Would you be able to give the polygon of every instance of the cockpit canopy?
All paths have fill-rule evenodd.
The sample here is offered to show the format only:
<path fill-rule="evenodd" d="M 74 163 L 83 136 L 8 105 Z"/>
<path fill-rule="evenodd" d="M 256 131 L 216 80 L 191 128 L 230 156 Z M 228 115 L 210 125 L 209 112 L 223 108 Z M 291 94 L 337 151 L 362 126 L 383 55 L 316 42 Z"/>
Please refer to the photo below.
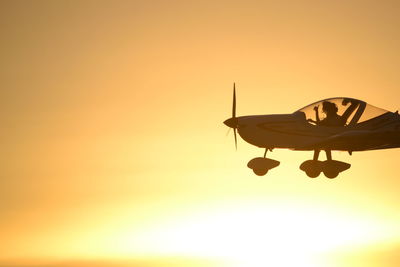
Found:
<path fill-rule="evenodd" d="M 315 125 L 334 126 L 340 126 L 355 125 L 379 116 L 388 112 L 387 110 L 381 109 L 368 104 L 363 101 L 351 98 L 337 97 L 339 98 L 331 98 L 319 101 L 311 104 L 298 110 L 297 112 L 303 112 L 308 122 Z M 341 121 L 334 125 L 331 122 L 337 120 Z"/>

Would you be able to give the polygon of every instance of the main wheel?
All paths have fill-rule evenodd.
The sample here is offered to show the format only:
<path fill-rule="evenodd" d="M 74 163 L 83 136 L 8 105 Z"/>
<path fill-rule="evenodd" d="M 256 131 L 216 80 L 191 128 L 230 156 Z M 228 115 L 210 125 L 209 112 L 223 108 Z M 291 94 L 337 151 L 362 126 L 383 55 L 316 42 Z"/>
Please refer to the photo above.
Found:
<path fill-rule="evenodd" d="M 261 176 L 263 176 L 267 174 L 268 173 L 268 169 L 264 168 L 254 168 L 253 171 L 256 175 Z"/>
<path fill-rule="evenodd" d="M 339 172 L 334 170 L 325 170 L 324 173 L 325 176 L 330 179 L 336 178 L 338 176 Z"/>
<path fill-rule="evenodd" d="M 320 171 L 319 170 L 311 169 L 306 171 L 307 176 L 311 178 L 315 178 L 319 176 L 320 175 Z"/>

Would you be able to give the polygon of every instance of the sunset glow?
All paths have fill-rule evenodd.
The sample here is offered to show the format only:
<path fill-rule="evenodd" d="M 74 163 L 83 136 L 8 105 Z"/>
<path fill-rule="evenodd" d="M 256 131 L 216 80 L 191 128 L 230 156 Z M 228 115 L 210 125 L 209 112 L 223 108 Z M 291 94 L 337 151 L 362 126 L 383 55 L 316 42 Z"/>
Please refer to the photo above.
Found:
<path fill-rule="evenodd" d="M 236 82 L 237 116 L 291 113 L 319 100 L 332 97 L 349 97 L 362 100 L 371 105 L 374 115 L 382 109 L 395 112 L 400 106 L 399 2 L 390 1 L 132 1 L 2 1 L 0 5 L 1 41 L 2 45 L 0 105 L 1 130 L 0 227 L 0 266 L 34 266 L 46 263 L 48 267 L 107 267 L 133 261 L 126 266 L 245 267 L 263 266 L 280 267 L 397 267 L 400 260 L 399 149 L 355 153 L 333 152 L 333 158 L 350 163 L 352 167 L 335 179 L 309 178 L 299 169 L 300 163 L 311 158 L 313 153 L 276 149 L 267 156 L 282 163 L 263 177 L 257 177 L 246 165 L 250 159 L 263 156 L 263 149 L 252 146 L 239 138 L 236 152 L 233 134 L 223 123 L 232 114 L 232 85 Z"/>

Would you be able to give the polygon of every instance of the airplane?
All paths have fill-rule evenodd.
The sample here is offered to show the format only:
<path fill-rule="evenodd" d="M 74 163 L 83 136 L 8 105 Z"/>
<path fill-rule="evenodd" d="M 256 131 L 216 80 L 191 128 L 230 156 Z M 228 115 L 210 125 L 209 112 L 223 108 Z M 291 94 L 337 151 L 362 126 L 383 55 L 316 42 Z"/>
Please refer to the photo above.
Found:
<path fill-rule="evenodd" d="M 398 111 L 392 112 L 372 106 L 361 100 L 345 97 L 334 97 L 315 102 L 289 114 L 253 115 L 236 117 L 236 91 L 234 83 L 233 91 L 232 117 L 224 121 L 225 125 L 234 129 L 235 146 L 237 150 L 237 132 L 243 140 L 253 145 L 265 149 L 264 156 L 255 158 L 249 161 L 247 165 L 257 176 L 263 176 L 270 170 L 278 166 L 280 162 L 266 157 L 267 151 L 271 151 L 276 148 L 281 148 L 300 151 L 314 151 L 313 160 L 307 160 L 300 165 L 300 169 L 310 178 L 317 178 L 322 171 L 326 177 L 331 179 L 335 178 L 342 172 L 350 168 L 350 164 L 332 159 L 332 151 L 346 151 L 352 156 L 352 152 L 396 148 L 400 148 L 400 116 Z M 320 151 L 326 151 L 326 161 L 318 160 Z"/>

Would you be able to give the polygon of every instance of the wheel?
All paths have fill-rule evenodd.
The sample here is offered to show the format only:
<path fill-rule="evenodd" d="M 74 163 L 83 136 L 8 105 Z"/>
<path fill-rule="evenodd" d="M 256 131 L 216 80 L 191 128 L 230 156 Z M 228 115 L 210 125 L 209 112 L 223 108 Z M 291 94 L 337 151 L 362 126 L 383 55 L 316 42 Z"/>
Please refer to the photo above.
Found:
<path fill-rule="evenodd" d="M 254 168 L 253 171 L 256 175 L 261 176 L 263 176 L 267 174 L 268 173 L 268 169 L 262 168 Z"/>
<path fill-rule="evenodd" d="M 336 178 L 338 176 L 339 172 L 334 170 L 325 170 L 324 173 L 325 176 L 330 179 Z"/>
<path fill-rule="evenodd" d="M 306 171 L 307 176 L 311 178 L 315 178 L 319 176 L 320 175 L 320 171 L 319 170 L 311 169 Z"/>
<path fill-rule="evenodd" d="M 311 178 L 315 178 L 319 176 L 320 174 L 322 169 L 321 162 L 316 160 L 307 160 L 300 165 L 300 169 L 305 172 L 307 176 Z"/>
<path fill-rule="evenodd" d="M 332 179 L 337 177 L 340 172 L 341 169 L 338 161 L 329 160 L 325 162 L 325 165 L 323 169 L 324 174 L 327 178 Z"/>

